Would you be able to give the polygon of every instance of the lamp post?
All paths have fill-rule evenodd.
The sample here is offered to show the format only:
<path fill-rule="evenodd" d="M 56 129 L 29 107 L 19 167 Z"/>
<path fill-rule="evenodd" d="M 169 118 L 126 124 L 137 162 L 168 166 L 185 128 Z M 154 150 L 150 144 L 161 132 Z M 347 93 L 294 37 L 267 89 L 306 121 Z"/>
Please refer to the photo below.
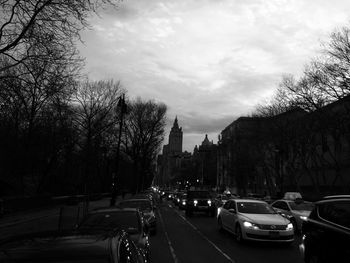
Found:
<path fill-rule="evenodd" d="M 110 206 L 114 206 L 116 202 L 117 194 L 117 178 L 119 166 L 120 152 L 120 147 L 122 134 L 123 122 L 124 115 L 126 112 L 125 94 L 122 94 L 119 98 L 118 105 L 116 106 L 120 108 L 120 115 L 119 130 L 117 147 L 116 160 L 116 166 L 115 173 L 113 173 L 112 184 L 112 193 L 110 202 Z"/>

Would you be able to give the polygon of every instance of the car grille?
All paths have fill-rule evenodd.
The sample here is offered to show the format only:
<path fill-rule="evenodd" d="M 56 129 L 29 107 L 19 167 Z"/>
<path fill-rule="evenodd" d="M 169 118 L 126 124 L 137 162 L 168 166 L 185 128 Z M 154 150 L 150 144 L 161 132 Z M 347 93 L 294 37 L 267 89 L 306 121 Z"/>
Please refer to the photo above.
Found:
<path fill-rule="evenodd" d="M 208 204 L 207 200 L 198 200 L 198 206 L 208 206 Z"/>
<path fill-rule="evenodd" d="M 286 230 L 287 225 L 264 225 L 260 224 L 259 227 L 260 229 L 265 230 Z"/>
<path fill-rule="evenodd" d="M 265 235 L 259 235 L 248 233 L 246 233 L 247 237 L 256 239 L 267 240 L 291 240 L 295 237 L 293 235 L 281 236 L 276 237 L 272 237 Z"/>

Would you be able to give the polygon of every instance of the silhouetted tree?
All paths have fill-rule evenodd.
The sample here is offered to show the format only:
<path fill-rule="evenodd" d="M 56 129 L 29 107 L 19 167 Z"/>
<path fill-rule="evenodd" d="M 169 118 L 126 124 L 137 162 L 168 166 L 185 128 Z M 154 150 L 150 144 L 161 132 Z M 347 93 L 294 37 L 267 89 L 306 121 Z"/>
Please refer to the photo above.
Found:
<path fill-rule="evenodd" d="M 132 159 L 134 167 L 134 173 L 135 183 L 134 190 L 139 191 L 149 186 L 153 180 L 155 164 L 157 156 L 160 152 L 160 148 L 164 139 L 164 133 L 166 113 L 167 108 L 165 104 L 153 102 L 154 101 L 144 101 L 139 98 L 134 101 L 129 102 L 128 106 L 129 110 L 126 119 L 126 130 L 125 135 L 126 139 L 124 145 L 126 154 Z"/>

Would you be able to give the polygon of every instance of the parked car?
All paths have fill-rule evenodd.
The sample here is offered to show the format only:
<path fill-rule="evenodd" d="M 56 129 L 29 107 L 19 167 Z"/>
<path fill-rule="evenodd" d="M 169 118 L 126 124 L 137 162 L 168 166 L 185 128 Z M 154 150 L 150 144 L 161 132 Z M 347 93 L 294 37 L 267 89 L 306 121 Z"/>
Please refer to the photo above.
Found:
<path fill-rule="evenodd" d="M 217 223 L 220 230 L 224 229 L 234 234 L 237 242 L 242 242 L 246 240 L 284 242 L 289 244 L 294 241 L 294 232 L 292 223 L 284 217 L 280 215 L 265 202 L 264 201 L 247 199 L 237 199 L 235 200 L 231 199 L 226 202 L 224 206 L 218 209 Z"/>
<path fill-rule="evenodd" d="M 231 195 L 222 194 L 218 194 L 214 200 L 216 207 L 220 207 L 225 204 L 225 203 L 229 198 Z"/>
<path fill-rule="evenodd" d="M 142 212 L 145 219 L 148 224 L 150 231 L 151 234 L 156 234 L 157 230 L 157 220 L 156 216 L 155 209 L 152 205 L 151 201 L 148 199 L 128 199 L 122 201 L 117 204 L 118 207 L 123 208 L 134 208 L 138 209 Z"/>
<path fill-rule="evenodd" d="M 286 192 L 284 195 L 283 199 L 288 200 L 292 200 L 301 199 L 303 198 L 300 192 Z"/>
<path fill-rule="evenodd" d="M 181 197 L 183 194 L 183 192 L 178 192 L 174 193 L 174 195 L 173 202 L 175 206 L 179 206 L 179 205 L 181 201 Z"/>
<path fill-rule="evenodd" d="M 187 199 L 185 211 L 187 216 L 192 216 L 194 212 L 204 212 L 208 214 L 210 216 L 215 216 L 216 212 L 216 208 L 214 202 L 214 201 L 211 196 L 209 191 L 203 190 L 189 190 L 187 193 Z"/>
<path fill-rule="evenodd" d="M 179 209 L 184 210 L 186 208 L 187 200 L 187 193 L 182 193 L 182 194 L 179 198 L 180 200 L 179 205 Z"/>
<path fill-rule="evenodd" d="M 333 262 L 342 263 L 349 262 L 350 256 L 350 195 L 345 196 L 329 196 L 315 203 L 315 205 L 307 220 L 303 223 L 302 230 L 302 242 L 300 246 L 300 250 L 306 263 L 316 262 L 320 263 Z"/>
<path fill-rule="evenodd" d="M 146 259 L 149 260 L 150 250 L 149 235 L 149 231 L 148 226 L 139 210 L 130 208 L 129 209 L 111 208 L 103 208 L 94 210 L 89 213 L 76 228 L 78 232 L 85 233 L 104 233 L 107 231 L 112 231 L 117 228 L 125 230 L 130 236 L 130 237 L 140 250 Z"/>
<path fill-rule="evenodd" d="M 282 200 L 277 200 L 272 203 L 271 206 L 279 213 L 283 216 L 287 217 L 292 223 L 294 228 L 294 231 L 297 232 L 301 231 L 302 223 L 302 222 L 306 220 L 314 206 L 312 202 L 303 201 L 302 199 L 290 200 L 286 200 L 280 199 Z"/>
<path fill-rule="evenodd" d="M 30 263 L 44 262 L 51 263 L 88 262 L 104 263 L 102 262 L 119 263 L 130 262 L 141 263 L 146 262 L 139 250 L 126 232 L 121 230 L 115 230 L 107 234 L 86 234 L 70 232 L 71 233 L 53 232 L 46 232 L 27 234 L 29 235 L 16 236 L 4 242 L 0 246 L 0 262 L 5 263 L 15 263 L 13 262 Z"/>

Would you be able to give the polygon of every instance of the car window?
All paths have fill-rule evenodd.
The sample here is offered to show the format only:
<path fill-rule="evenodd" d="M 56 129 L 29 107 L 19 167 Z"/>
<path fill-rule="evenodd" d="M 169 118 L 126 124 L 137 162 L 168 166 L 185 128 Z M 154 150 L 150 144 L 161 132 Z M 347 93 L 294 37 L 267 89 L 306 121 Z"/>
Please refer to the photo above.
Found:
<path fill-rule="evenodd" d="M 228 210 L 230 207 L 230 203 L 231 205 L 232 201 L 228 201 L 224 204 L 223 208 Z"/>
<path fill-rule="evenodd" d="M 188 198 L 211 198 L 211 196 L 209 192 L 205 191 L 190 191 L 192 192 L 188 192 Z"/>
<path fill-rule="evenodd" d="M 289 202 L 289 204 L 292 210 L 303 211 L 312 211 L 312 210 L 314 206 L 312 203 L 301 203 Z"/>
<path fill-rule="evenodd" d="M 116 212 L 106 212 L 92 213 L 88 215 L 80 225 L 79 228 L 81 230 L 89 229 L 87 230 L 110 230 L 116 228 L 121 228 L 125 229 L 128 233 L 135 233 L 140 232 L 140 227 L 138 219 L 136 212 L 132 211 L 133 212 L 125 211 L 120 211 Z"/>
<path fill-rule="evenodd" d="M 350 229 L 350 201 L 338 201 L 334 202 L 324 203 L 320 205 L 318 211 L 321 218 L 331 222 L 342 226 Z"/>
<path fill-rule="evenodd" d="M 257 214 L 274 214 L 276 213 L 268 204 L 264 203 L 246 202 L 237 202 L 237 206 L 238 212 L 242 213 Z"/>
<path fill-rule="evenodd" d="M 288 206 L 285 202 L 281 201 L 279 201 L 275 202 L 272 206 L 275 208 L 276 208 L 289 211 L 289 207 Z"/>
<path fill-rule="evenodd" d="M 142 211 L 150 211 L 152 210 L 152 206 L 150 201 L 146 200 L 129 200 L 131 201 L 126 201 L 120 202 L 118 206 L 122 208 L 136 208 L 141 210 Z"/>
<path fill-rule="evenodd" d="M 236 209 L 236 206 L 234 201 L 231 201 L 230 204 L 229 209 Z"/>

